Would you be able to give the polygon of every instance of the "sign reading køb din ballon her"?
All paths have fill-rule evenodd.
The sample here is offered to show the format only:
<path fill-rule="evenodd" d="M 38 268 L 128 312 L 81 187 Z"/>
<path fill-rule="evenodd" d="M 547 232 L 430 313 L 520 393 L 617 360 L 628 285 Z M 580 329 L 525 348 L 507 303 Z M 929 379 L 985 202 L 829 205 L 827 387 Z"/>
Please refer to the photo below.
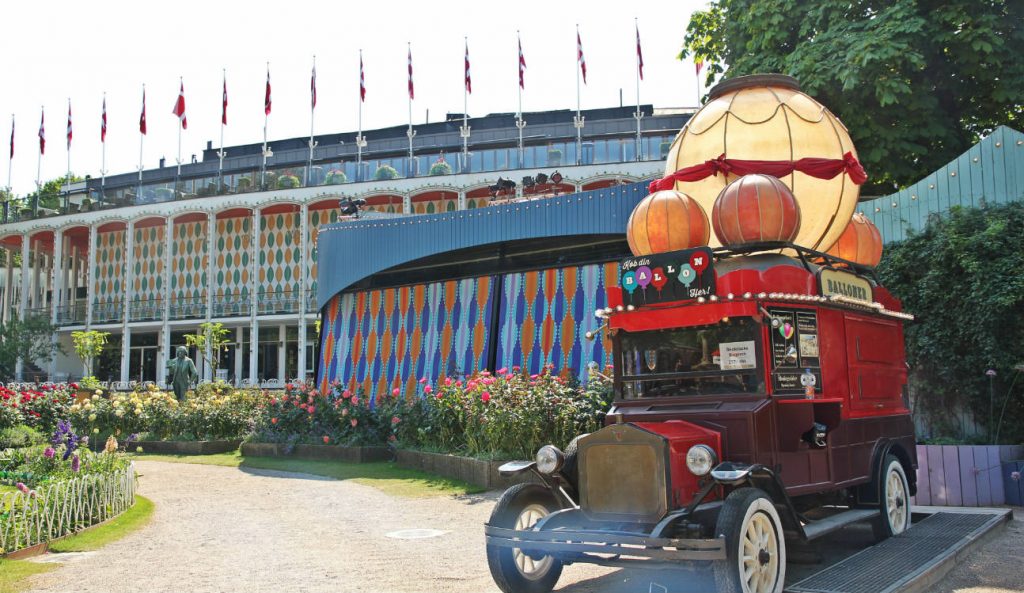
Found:
<path fill-rule="evenodd" d="M 690 300 L 714 294 L 716 277 L 711 249 L 705 247 L 694 249 L 654 254 L 624 259 L 620 263 L 620 273 L 619 284 L 623 291 L 623 304 L 637 306 L 676 301 Z"/>

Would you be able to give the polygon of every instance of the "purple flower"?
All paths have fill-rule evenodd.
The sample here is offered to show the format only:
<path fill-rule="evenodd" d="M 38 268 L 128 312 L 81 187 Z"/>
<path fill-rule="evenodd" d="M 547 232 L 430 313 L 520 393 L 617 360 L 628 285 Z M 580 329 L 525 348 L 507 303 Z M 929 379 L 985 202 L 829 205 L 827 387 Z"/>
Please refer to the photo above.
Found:
<path fill-rule="evenodd" d="M 18 490 L 24 493 L 28 493 L 29 489 L 25 484 L 21 482 L 16 482 L 15 486 Z"/>
<path fill-rule="evenodd" d="M 1015 472 L 1011 472 L 1010 476 L 1012 480 L 1016 481 L 1020 481 L 1021 479 L 1021 472 L 1019 471 L 1013 471 Z"/>
<path fill-rule="evenodd" d="M 44 457 L 48 459 L 52 459 L 55 455 L 55 450 L 51 447 L 47 447 L 44 451 Z"/>
<path fill-rule="evenodd" d="M 78 437 L 74 432 L 69 420 L 59 420 L 51 439 L 51 444 L 56 447 L 62 444 L 66 446 L 65 452 L 62 459 L 67 461 L 78 445 Z"/>
<path fill-rule="evenodd" d="M 76 473 L 80 471 L 80 459 L 78 454 L 74 454 L 72 458 L 71 467 L 72 471 Z"/>

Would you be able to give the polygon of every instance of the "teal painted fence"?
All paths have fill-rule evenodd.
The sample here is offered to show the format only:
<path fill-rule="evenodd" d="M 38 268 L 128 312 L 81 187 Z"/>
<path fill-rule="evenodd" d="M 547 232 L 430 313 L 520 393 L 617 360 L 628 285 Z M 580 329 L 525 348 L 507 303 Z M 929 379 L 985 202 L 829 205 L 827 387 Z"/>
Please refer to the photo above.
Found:
<path fill-rule="evenodd" d="M 862 203 L 859 209 L 878 227 L 885 243 L 905 239 L 909 230 L 920 231 L 925 227 L 930 217 L 943 215 L 955 206 L 974 207 L 1010 202 L 1024 199 L 1024 134 L 1002 125 L 990 135 L 953 161 L 912 186 L 893 194 Z"/>

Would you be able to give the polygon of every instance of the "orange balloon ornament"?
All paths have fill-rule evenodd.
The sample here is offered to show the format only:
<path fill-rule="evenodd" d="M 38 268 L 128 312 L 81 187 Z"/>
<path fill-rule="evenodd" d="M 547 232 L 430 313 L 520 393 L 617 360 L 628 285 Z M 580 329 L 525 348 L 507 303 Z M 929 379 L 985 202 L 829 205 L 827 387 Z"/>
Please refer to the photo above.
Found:
<path fill-rule="evenodd" d="M 857 212 L 853 216 L 835 244 L 826 253 L 858 264 L 870 267 L 876 267 L 880 261 L 882 255 L 883 245 L 880 233 L 876 226 L 861 213 Z"/>
<path fill-rule="evenodd" d="M 633 254 L 637 256 L 687 249 L 707 245 L 711 229 L 706 213 L 696 201 L 684 193 L 673 190 L 657 191 L 643 199 L 634 209 L 627 224 L 627 241 Z"/>
<path fill-rule="evenodd" d="M 753 243 L 785 241 L 792 242 L 799 234 L 801 222 L 800 209 L 796 199 L 787 186 L 776 177 L 762 174 L 751 174 L 739 178 L 727 185 L 720 193 L 714 202 L 711 219 L 716 236 L 722 245 L 733 246 Z"/>

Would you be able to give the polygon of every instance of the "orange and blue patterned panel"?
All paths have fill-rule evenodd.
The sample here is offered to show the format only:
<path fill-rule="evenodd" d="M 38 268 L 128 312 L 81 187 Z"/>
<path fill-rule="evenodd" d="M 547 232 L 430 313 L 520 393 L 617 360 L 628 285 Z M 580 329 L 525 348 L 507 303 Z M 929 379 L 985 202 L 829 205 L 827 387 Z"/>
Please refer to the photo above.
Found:
<path fill-rule="evenodd" d="M 96 260 L 94 294 L 94 302 L 122 301 L 124 292 L 123 280 L 124 276 L 125 236 L 125 230 L 97 233 L 96 240 Z"/>
<path fill-rule="evenodd" d="M 252 216 L 240 216 L 216 220 L 217 232 L 215 250 L 215 279 L 214 292 L 218 295 L 239 296 L 246 299 L 249 295 L 251 264 Z"/>
<path fill-rule="evenodd" d="M 405 393 L 415 393 L 418 379 L 425 378 L 432 383 L 440 377 L 467 374 L 485 368 L 491 317 L 494 279 L 489 276 L 406 287 L 342 294 L 331 299 L 325 308 L 323 317 L 320 370 L 321 388 L 326 390 L 328 383 L 339 380 L 350 388 L 361 388 L 370 396 L 396 388 Z"/>
<path fill-rule="evenodd" d="M 606 306 L 606 285 L 618 285 L 618 263 L 607 263 L 510 274 L 504 276 L 496 364 L 497 368 L 519 367 L 531 373 L 539 373 L 544 366 L 551 364 L 557 372 L 568 371 L 586 381 L 589 363 L 594 362 L 601 368 L 611 361 L 612 345 L 605 330 L 593 341 L 585 339 L 585 332 L 596 330 L 601 323 L 594 315 L 595 310 Z"/>
<path fill-rule="evenodd" d="M 207 279 L 207 247 L 206 220 L 177 223 L 173 225 L 173 253 L 170 280 L 170 291 L 172 302 L 192 302 L 204 299 Z"/>
<path fill-rule="evenodd" d="M 133 248 L 132 301 L 152 302 L 162 297 L 165 238 L 166 226 L 161 224 L 144 228 L 134 228 Z"/>

